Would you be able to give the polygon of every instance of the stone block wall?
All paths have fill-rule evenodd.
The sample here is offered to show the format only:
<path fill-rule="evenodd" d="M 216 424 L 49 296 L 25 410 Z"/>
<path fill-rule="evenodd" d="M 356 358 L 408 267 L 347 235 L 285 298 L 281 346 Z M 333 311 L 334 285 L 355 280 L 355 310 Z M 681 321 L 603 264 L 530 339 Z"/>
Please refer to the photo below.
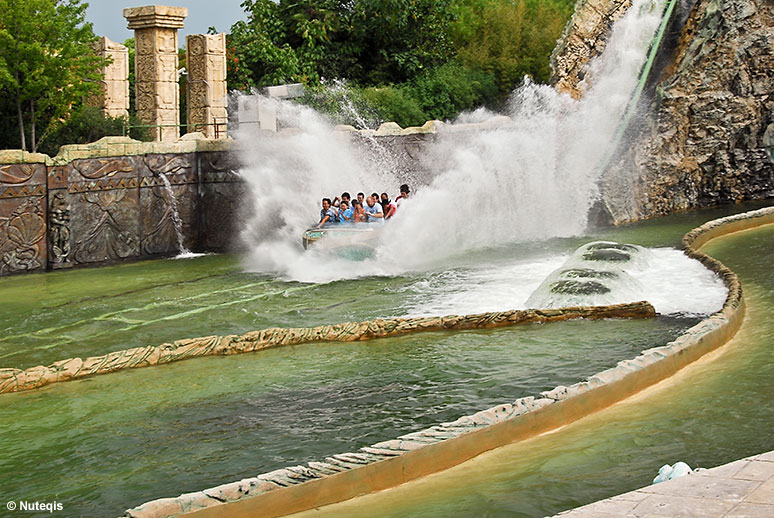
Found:
<path fill-rule="evenodd" d="M 113 61 L 102 68 L 103 81 L 100 93 L 88 101 L 93 106 L 100 107 L 105 115 L 112 117 L 127 117 L 129 106 L 129 60 L 128 47 L 112 41 L 105 37 L 101 37 L 94 43 L 93 47 L 96 54 L 101 57 L 109 58 Z"/>
<path fill-rule="evenodd" d="M 202 147 L 197 140 L 173 144 L 141 143 L 125 137 L 107 137 L 92 145 L 68 146 L 54 159 L 38 154 L 0 152 L 0 162 L 20 162 L 0 165 L 0 275 L 65 268 L 79 265 L 98 264 L 175 254 L 178 250 L 170 197 L 161 176 L 165 175 L 171 184 L 182 226 L 185 247 L 194 250 L 221 251 L 233 245 L 237 232 L 238 212 L 244 188 L 237 174 L 238 162 L 227 146 Z"/>

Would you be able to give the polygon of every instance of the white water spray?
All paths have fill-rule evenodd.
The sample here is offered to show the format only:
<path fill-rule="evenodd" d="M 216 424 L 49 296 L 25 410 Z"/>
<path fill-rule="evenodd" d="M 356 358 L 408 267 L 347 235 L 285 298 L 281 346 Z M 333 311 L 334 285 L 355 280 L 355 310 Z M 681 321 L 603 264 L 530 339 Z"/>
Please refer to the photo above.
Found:
<path fill-rule="evenodd" d="M 604 54 L 590 65 L 583 100 L 577 101 L 550 88 L 527 81 L 512 97 L 509 115 L 513 123 L 495 130 L 441 131 L 437 144 L 427 149 L 428 159 L 438 165 L 438 172 L 429 186 L 414 186 L 413 197 L 403 204 L 396 218 L 386 226 L 376 259 L 355 263 L 303 250 L 299 240 L 304 229 L 318 220 L 320 198 L 337 196 L 344 191 L 383 192 L 395 194 L 400 183 L 389 164 L 370 161 L 350 143 L 348 135 L 332 132 L 330 125 L 312 110 L 288 103 L 276 102 L 277 115 L 283 126 L 298 128 L 296 132 L 273 135 L 245 134 L 238 136 L 246 153 L 243 173 L 253 189 L 254 213 L 243 236 L 253 251 L 247 261 L 250 269 L 275 273 L 293 279 L 318 282 L 369 275 L 392 275 L 409 270 L 426 269 L 466 250 L 582 233 L 586 226 L 588 211 L 598 194 L 596 166 L 605 154 L 636 83 L 650 43 L 660 21 L 661 9 L 648 0 L 636 0 L 625 16 L 615 25 Z"/>

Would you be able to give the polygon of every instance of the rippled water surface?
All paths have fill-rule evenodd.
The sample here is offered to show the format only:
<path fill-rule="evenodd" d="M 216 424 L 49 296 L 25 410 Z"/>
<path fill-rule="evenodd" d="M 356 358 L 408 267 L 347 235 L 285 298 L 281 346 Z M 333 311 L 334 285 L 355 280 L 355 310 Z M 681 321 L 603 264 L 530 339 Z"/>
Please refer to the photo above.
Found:
<path fill-rule="evenodd" d="M 581 321 L 494 330 L 420 334 L 356 344 L 312 344 L 231 357 L 205 358 L 53 385 L 38 391 L 0 396 L 0 445 L 0 486 L 7 498 L 63 501 L 65 516 L 112 516 L 150 499 L 180 494 L 346 451 L 586 377 L 648 347 L 664 344 L 696 321 L 677 314 L 648 321 Z M 395 277 L 376 277 L 323 284 L 305 284 L 241 272 L 234 257 L 212 256 L 185 261 L 159 261 L 0 279 L 2 299 L 0 355 L 1 366 L 28 366 L 76 355 L 87 355 L 192 336 L 235 333 L 270 326 L 303 326 L 395 315 L 469 312 L 517 307 L 552 268 L 581 243 L 600 238 L 632 242 L 653 248 L 674 246 L 687 229 L 719 213 L 705 212 L 615 229 L 592 236 L 486 250 L 455 258 L 443 268 Z M 460 516 L 482 505 L 479 496 L 463 502 L 447 497 L 442 504 L 434 500 L 405 511 L 421 516 L 429 509 L 459 509 Z"/>
<path fill-rule="evenodd" d="M 673 381 L 636 398 L 586 418 L 559 431 L 490 452 L 450 470 L 398 488 L 294 516 L 305 517 L 464 517 L 479 515 L 490 517 L 541 517 L 648 485 L 663 464 L 685 461 L 693 467 L 712 467 L 774 448 L 774 348 L 774 319 L 774 271 L 770 266 L 774 256 L 774 224 L 762 228 L 739 233 L 710 242 L 702 250 L 718 258 L 740 275 L 747 304 L 747 318 L 734 340 L 711 359 L 690 367 Z"/>

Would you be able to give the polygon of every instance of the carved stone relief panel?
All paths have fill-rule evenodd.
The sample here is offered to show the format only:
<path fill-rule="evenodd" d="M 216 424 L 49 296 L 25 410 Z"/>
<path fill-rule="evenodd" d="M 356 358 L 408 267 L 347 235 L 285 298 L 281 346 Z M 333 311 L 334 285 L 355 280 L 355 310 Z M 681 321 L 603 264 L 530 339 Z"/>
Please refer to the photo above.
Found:
<path fill-rule="evenodd" d="M 53 166 L 49 168 L 47 182 L 48 190 L 63 188 L 67 188 L 70 173 L 72 168 L 71 163 L 63 166 Z"/>
<path fill-rule="evenodd" d="M 138 189 L 125 188 L 82 193 L 71 197 L 71 226 L 73 245 L 72 257 L 78 264 L 112 261 L 139 256 L 138 218 L 139 204 Z"/>
<path fill-rule="evenodd" d="M 46 263 L 45 218 L 46 211 L 45 202 L 47 171 L 45 164 L 20 164 L 0 165 L 0 275 L 17 272 L 38 270 L 44 268 Z"/>
<path fill-rule="evenodd" d="M 0 275 L 18 272 L 39 270 L 45 267 L 46 250 L 45 233 L 46 228 L 45 215 L 45 198 L 39 195 L 0 200 Z"/>
<path fill-rule="evenodd" d="M 155 31 L 152 29 L 137 29 L 135 32 L 135 41 L 136 55 L 141 55 L 154 54 L 156 50 L 155 47 Z"/>
<path fill-rule="evenodd" d="M 50 268 L 57 269 L 72 267 L 73 263 L 71 255 L 72 247 L 72 240 L 69 195 L 65 189 L 49 190 L 48 233 L 48 240 L 49 262 Z"/>
<path fill-rule="evenodd" d="M 243 227 L 244 219 L 242 212 L 242 201 L 245 190 L 244 184 L 240 182 L 230 183 L 210 183 L 201 185 L 201 228 L 200 232 L 202 247 L 207 250 L 223 251 L 233 249 L 240 246 L 238 238 L 239 229 Z"/>
<path fill-rule="evenodd" d="M 201 171 L 201 179 L 202 183 L 237 182 L 243 181 L 239 173 L 241 165 L 238 155 L 233 152 L 220 152 L 203 152 L 199 156 Z"/>

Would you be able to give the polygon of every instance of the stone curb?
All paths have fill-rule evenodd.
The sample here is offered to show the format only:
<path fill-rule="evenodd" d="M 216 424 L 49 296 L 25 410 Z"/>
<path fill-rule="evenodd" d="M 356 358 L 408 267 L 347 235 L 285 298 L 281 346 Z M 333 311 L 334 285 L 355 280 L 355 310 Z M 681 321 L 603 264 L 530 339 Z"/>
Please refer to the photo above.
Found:
<path fill-rule="evenodd" d="M 36 389 L 50 384 L 128 369 L 166 364 L 186 359 L 208 356 L 242 354 L 282 346 L 321 342 L 345 342 L 362 341 L 424 331 L 481 329 L 523 324 L 552 322 L 583 318 L 591 319 L 614 318 L 648 318 L 656 316 L 654 308 L 646 301 L 628 304 L 606 306 L 535 310 L 516 310 L 457 316 L 380 319 L 361 322 L 350 322 L 306 328 L 271 328 L 247 333 L 243 335 L 212 336 L 179 340 L 172 343 L 121 350 L 99 356 L 61 360 L 46 366 L 37 366 L 26 369 L 0 368 L 0 394 Z"/>
<path fill-rule="evenodd" d="M 619 362 L 617 366 L 603 371 L 569 387 L 562 386 L 445 423 L 362 448 L 356 452 L 334 455 L 323 461 L 285 468 L 202 491 L 152 501 L 126 511 L 125 518 L 169 518 L 196 513 L 196 518 L 253 516 L 276 517 L 333 503 L 400 484 L 454 466 L 491 449 L 555 429 L 626 398 L 668 377 L 708 352 L 726 343 L 738 330 L 744 315 L 744 305 L 741 286 L 735 274 L 719 261 L 695 250 L 710 239 L 725 234 L 774 222 L 774 207 L 711 221 L 687 233 L 683 239 L 684 253 L 700 261 L 722 278 L 729 291 L 723 308 L 666 345 L 645 350 L 636 358 Z"/>

